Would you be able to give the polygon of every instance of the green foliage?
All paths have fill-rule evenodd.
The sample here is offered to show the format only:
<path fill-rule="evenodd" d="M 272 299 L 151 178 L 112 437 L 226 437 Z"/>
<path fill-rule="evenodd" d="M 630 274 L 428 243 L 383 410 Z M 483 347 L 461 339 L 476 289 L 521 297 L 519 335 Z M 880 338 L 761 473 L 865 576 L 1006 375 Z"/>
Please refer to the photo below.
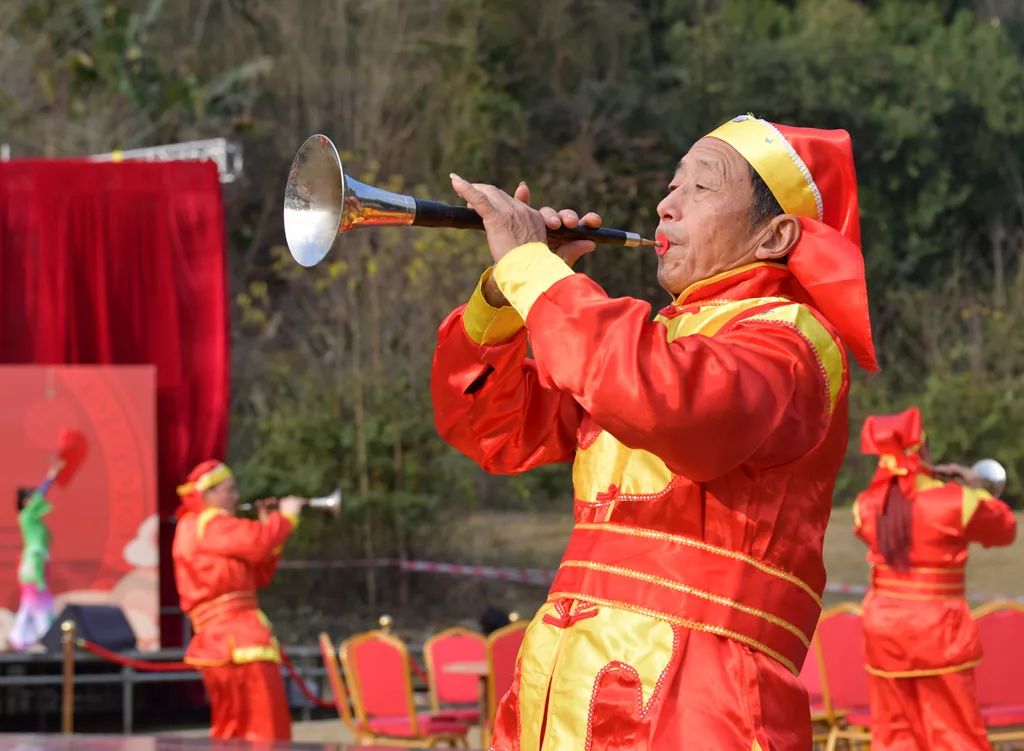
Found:
<path fill-rule="evenodd" d="M 474 508 L 570 508 L 569 471 L 561 466 L 510 479 L 485 476 L 439 441 L 433 429 L 428 378 L 436 326 L 471 290 L 488 257 L 476 233 L 388 230 L 352 234 L 327 262 L 310 271 L 295 266 L 283 247 L 279 202 L 287 165 L 299 143 L 311 132 L 325 131 L 340 143 L 347 172 L 368 183 L 450 201 L 449 171 L 511 187 L 521 178 L 529 181 L 537 203 L 600 210 L 609 224 L 649 231 L 672 166 L 695 139 L 734 114 L 750 111 L 783 122 L 849 129 L 856 149 L 865 253 L 877 340 L 886 372 L 872 380 L 857 376 L 851 399 L 851 452 L 836 489 L 839 502 L 849 501 L 871 469 L 855 450 L 864 415 L 921 403 L 938 453 L 961 462 L 994 455 L 1010 467 L 1012 488 L 1024 483 L 1024 415 L 1019 394 L 1024 366 L 1024 228 L 1024 18 L 1014 2 L 782 0 L 550 0 L 544 3 L 500 3 L 481 0 L 325 0 L 307 3 L 128 0 L 0 0 L 0 128 L 19 154 L 71 155 L 198 137 L 233 135 L 245 140 L 247 181 L 225 189 L 234 298 L 234 400 L 230 458 L 240 471 L 245 496 L 324 493 L 340 483 L 350 500 L 345 521 L 304 525 L 299 539 L 313 551 L 328 545 L 381 556 L 423 545 L 444 515 Z M 611 291 L 664 304 L 650 255 L 604 250 L 586 258 L 581 266 Z"/>

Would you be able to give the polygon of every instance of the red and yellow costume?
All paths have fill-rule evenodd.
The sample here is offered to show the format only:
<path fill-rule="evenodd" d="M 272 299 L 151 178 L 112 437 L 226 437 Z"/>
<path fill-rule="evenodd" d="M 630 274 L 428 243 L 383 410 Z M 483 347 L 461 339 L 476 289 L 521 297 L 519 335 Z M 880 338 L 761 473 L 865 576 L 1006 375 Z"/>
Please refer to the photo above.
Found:
<path fill-rule="evenodd" d="M 256 592 L 269 584 L 276 569 L 281 546 L 297 524 L 297 519 L 274 512 L 263 522 L 235 518 L 222 509 L 203 504 L 203 492 L 232 476 L 229 469 L 221 463 L 207 460 L 189 474 L 189 482 L 178 489 L 183 498 L 173 544 L 174 571 L 182 609 L 189 615 L 194 633 L 184 660 L 200 669 L 212 709 L 212 738 L 239 738 L 249 740 L 290 740 L 291 721 L 279 667 L 280 651 L 269 621 L 259 608 Z"/>
<path fill-rule="evenodd" d="M 1008 506 L 985 491 L 939 481 L 930 475 L 919 454 L 924 438 L 919 410 L 912 408 L 902 413 L 868 418 L 862 431 L 862 452 L 880 456 L 879 465 L 868 489 L 857 498 L 854 507 L 856 532 L 869 546 L 868 560 L 872 567 L 872 585 L 864 601 L 865 650 L 871 689 L 872 749 L 891 751 L 990 749 L 975 696 L 973 668 L 982 657 L 976 627 L 964 595 L 964 571 L 971 541 L 991 546 L 1011 544 L 1016 535 L 1016 520 Z M 909 570 L 899 570 L 887 564 L 879 545 L 879 517 L 885 506 L 889 484 L 895 479 L 905 497 L 911 501 Z"/>
<path fill-rule="evenodd" d="M 734 146 L 761 175 L 786 212 L 800 215 L 804 233 L 786 265 L 757 263 L 693 284 L 652 321 L 645 301 L 610 297 L 588 277 L 574 273 L 542 243 L 513 249 L 492 271 L 511 308 L 493 309 L 478 291 L 441 325 L 432 378 L 436 425 L 445 439 L 493 473 L 519 473 L 546 463 L 573 461 L 576 525 L 548 599 L 527 630 L 513 687 L 499 705 L 492 748 L 497 751 L 687 749 L 811 749 L 808 699 L 796 678 L 818 619 L 825 576 L 821 552 L 834 481 L 847 444 L 848 367 L 843 344 L 874 369 L 861 255 L 852 151 L 846 132 L 787 128 L 744 116 L 710 134 Z M 535 358 L 527 358 L 527 334 Z"/>

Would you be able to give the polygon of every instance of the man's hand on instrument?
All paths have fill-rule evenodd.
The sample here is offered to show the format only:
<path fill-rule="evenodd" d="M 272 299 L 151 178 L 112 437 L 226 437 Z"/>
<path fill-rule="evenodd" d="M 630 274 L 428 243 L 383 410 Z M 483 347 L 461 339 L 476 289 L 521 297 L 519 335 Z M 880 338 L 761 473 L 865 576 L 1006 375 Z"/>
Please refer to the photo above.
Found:
<path fill-rule="evenodd" d="M 571 229 L 580 226 L 599 228 L 604 220 L 597 214 L 591 211 L 581 218 L 571 209 L 556 210 L 550 207 L 544 207 L 537 211 L 530 208 L 531 194 L 527 184 L 521 181 L 512 197 L 492 185 L 472 184 L 453 174 L 452 179 L 453 187 L 483 218 L 493 259 L 496 263 L 510 250 L 528 242 L 544 242 L 571 267 L 579 258 L 595 249 L 596 245 L 593 241 L 548 239 L 547 229 L 556 230 L 564 226 Z M 503 307 L 509 303 L 491 276 L 485 283 L 483 290 L 485 300 L 494 307 Z M 544 226 L 543 235 L 539 234 L 535 219 L 538 214 Z M 484 211 L 492 215 L 490 224 Z"/>
<path fill-rule="evenodd" d="M 482 218 L 486 232 L 490 251 L 495 264 L 515 247 L 532 242 L 547 242 L 545 222 L 541 214 L 527 203 L 511 196 L 495 186 L 481 183 L 470 183 L 452 172 L 451 177 L 453 188 Z"/>
<path fill-rule="evenodd" d="M 276 499 L 259 499 L 254 502 L 252 506 L 256 509 L 259 522 L 266 522 L 277 503 Z"/>
<path fill-rule="evenodd" d="M 932 465 L 932 474 L 950 478 L 959 483 L 974 488 L 980 488 L 984 487 L 984 481 L 982 477 L 972 469 L 966 466 L 953 463 L 936 465 Z"/>
<path fill-rule="evenodd" d="M 302 508 L 305 504 L 305 499 L 297 496 L 290 495 L 281 499 L 279 503 L 279 510 L 282 514 L 294 516 L 299 516 L 301 512 Z"/>

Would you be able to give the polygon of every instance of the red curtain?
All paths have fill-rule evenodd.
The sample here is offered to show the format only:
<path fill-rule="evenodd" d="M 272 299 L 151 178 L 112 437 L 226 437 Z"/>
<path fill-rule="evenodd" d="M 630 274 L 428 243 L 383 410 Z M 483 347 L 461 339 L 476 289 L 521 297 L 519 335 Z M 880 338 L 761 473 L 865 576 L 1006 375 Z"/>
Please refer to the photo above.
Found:
<path fill-rule="evenodd" d="M 229 403 L 229 327 L 222 200 L 216 167 L 211 163 L 93 163 L 78 161 L 0 161 L 0 362 L 50 364 L 155 364 L 157 371 L 157 420 L 160 517 L 167 521 L 177 504 L 175 489 L 196 462 L 224 454 Z M 161 606 L 177 605 L 170 558 L 171 522 L 162 523 Z M 163 644 L 181 643 L 181 618 L 162 618 Z"/>

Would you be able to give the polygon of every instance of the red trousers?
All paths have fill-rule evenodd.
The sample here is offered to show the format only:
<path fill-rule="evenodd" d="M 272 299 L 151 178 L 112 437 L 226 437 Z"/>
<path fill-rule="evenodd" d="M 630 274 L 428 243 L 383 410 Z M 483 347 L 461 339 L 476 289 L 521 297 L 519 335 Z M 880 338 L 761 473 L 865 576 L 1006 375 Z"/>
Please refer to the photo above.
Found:
<path fill-rule="evenodd" d="M 217 739 L 237 738 L 252 741 L 291 740 L 291 718 L 278 665 L 269 661 L 201 668 L 201 673 L 211 706 L 212 723 L 210 737 Z"/>
<path fill-rule="evenodd" d="M 916 678 L 886 678 L 870 675 L 870 695 L 872 722 L 872 751 L 970 751 L 991 749 L 976 699 L 974 675 L 973 669 L 939 675 Z"/>

